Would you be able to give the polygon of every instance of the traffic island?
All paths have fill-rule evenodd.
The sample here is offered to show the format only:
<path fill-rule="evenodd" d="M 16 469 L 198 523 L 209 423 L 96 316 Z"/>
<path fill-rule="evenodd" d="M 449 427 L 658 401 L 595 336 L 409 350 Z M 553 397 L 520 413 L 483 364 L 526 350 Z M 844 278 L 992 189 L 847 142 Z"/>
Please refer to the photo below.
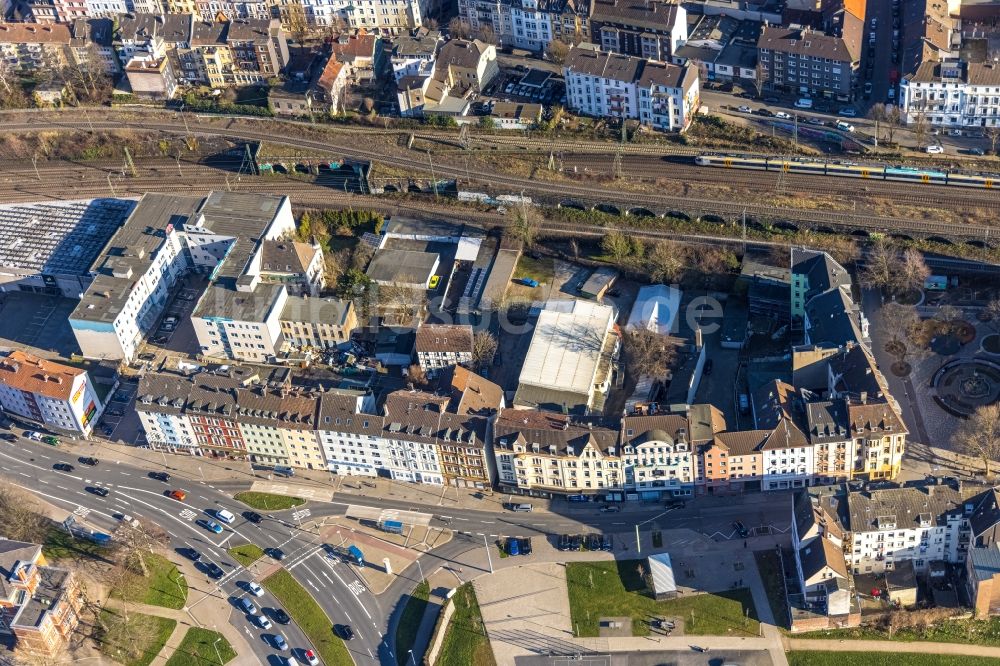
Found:
<path fill-rule="evenodd" d="M 234 499 L 243 503 L 257 510 L 269 511 L 281 511 L 301 506 L 306 502 L 303 498 L 262 492 L 249 491 L 238 493 L 234 495 Z"/>
<path fill-rule="evenodd" d="M 211 630 L 195 627 L 188 629 L 181 643 L 170 658 L 166 662 L 165 666 L 223 666 L 235 658 L 237 653 L 230 643 L 219 633 Z"/>
<path fill-rule="evenodd" d="M 177 610 L 184 608 L 188 594 L 188 586 L 186 580 L 175 565 L 163 556 L 153 553 L 146 553 L 144 557 L 147 575 L 143 576 L 137 572 L 130 576 L 123 586 L 113 588 L 110 593 L 111 598 Z"/>
<path fill-rule="evenodd" d="M 262 581 L 263 586 L 277 598 L 281 605 L 314 645 L 322 661 L 328 666 L 353 666 L 354 662 L 343 640 L 334 634 L 332 622 L 306 589 L 295 580 L 290 573 L 282 569 L 269 576 Z"/>
<path fill-rule="evenodd" d="M 251 566 L 264 555 L 264 550 L 255 544 L 247 543 L 228 549 L 228 553 L 245 568 L 249 568 Z"/>
<path fill-rule="evenodd" d="M 397 662 L 400 666 L 403 666 L 408 658 L 408 653 L 414 646 L 420 626 L 429 602 L 430 594 L 430 586 L 426 580 L 420 582 L 406 598 L 406 603 L 397 626 L 395 636 L 395 646 Z"/>

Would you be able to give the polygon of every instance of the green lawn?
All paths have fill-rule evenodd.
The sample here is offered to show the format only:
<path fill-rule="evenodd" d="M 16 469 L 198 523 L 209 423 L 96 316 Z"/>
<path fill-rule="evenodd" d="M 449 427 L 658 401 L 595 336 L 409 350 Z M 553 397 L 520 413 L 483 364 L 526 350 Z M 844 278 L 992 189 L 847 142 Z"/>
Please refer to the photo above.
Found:
<path fill-rule="evenodd" d="M 305 503 L 305 500 L 300 498 L 259 492 L 248 492 L 237 493 L 233 498 L 255 509 L 267 511 L 280 511 L 300 506 Z"/>
<path fill-rule="evenodd" d="M 981 619 L 955 619 L 947 620 L 919 629 L 911 627 L 894 629 L 891 638 L 887 631 L 874 627 L 861 627 L 849 629 L 837 629 L 796 634 L 793 638 L 814 639 L 830 638 L 835 639 L 889 640 L 904 642 L 917 642 L 922 641 L 952 643 L 965 643 L 992 646 L 1000 646 L 1000 616 Z"/>
<path fill-rule="evenodd" d="M 996 666 L 998 660 L 992 658 L 955 655 L 941 655 L 914 653 L 846 652 L 838 651 L 795 651 L 787 652 L 788 666 Z"/>
<path fill-rule="evenodd" d="M 127 625 L 121 612 L 104 609 L 101 614 L 101 622 L 104 626 L 98 633 L 98 647 L 103 654 L 126 666 L 147 666 L 152 663 L 163 648 L 176 626 L 176 620 L 135 613 L 129 613 L 129 621 Z"/>
<path fill-rule="evenodd" d="M 428 582 L 424 580 L 418 585 L 409 596 L 397 627 L 395 639 L 397 663 L 402 665 L 408 657 L 408 651 L 413 647 L 429 598 L 430 590 Z"/>
<path fill-rule="evenodd" d="M 448 626 L 442 648 L 435 666 L 495 666 L 495 662 L 482 620 L 481 614 L 472 584 L 466 583 L 459 587 L 450 602 L 455 604 L 455 611 Z"/>
<path fill-rule="evenodd" d="M 273 594 L 314 645 L 322 661 L 329 666 L 353 666 L 353 660 L 343 640 L 334 634 L 331 622 L 322 609 L 304 588 L 286 570 L 280 570 L 262 581 L 263 586 Z"/>
<path fill-rule="evenodd" d="M 768 599 L 769 605 L 777 626 L 789 629 L 790 623 L 784 585 L 784 576 L 779 557 L 773 549 L 766 551 L 755 551 L 754 555 L 760 576 L 764 584 Z"/>
<path fill-rule="evenodd" d="M 646 582 L 639 576 L 638 565 L 647 566 L 645 560 L 622 560 L 613 562 L 568 563 L 566 569 L 572 623 L 582 636 L 598 636 L 599 617 L 630 616 L 633 621 L 632 631 L 635 636 L 649 635 L 649 627 L 646 621 L 650 616 L 683 618 L 686 633 L 693 635 L 730 635 L 759 636 L 759 625 L 749 589 L 742 588 L 722 593 L 692 595 L 665 601 L 656 601 L 646 593 Z"/>
<path fill-rule="evenodd" d="M 522 254 L 518 261 L 515 272 L 515 278 L 532 278 L 543 284 L 551 282 L 553 280 L 555 272 L 553 259 L 546 257 L 542 257 L 539 259 L 534 259 L 526 254 Z"/>
<path fill-rule="evenodd" d="M 135 586 L 131 599 L 140 603 L 174 609 L 180 609 L 184 607 L 188 591 L 186 580 L 174 564 L 162 556 L 154 554 L 147 554 L 145 560 L 149 573 L 148 577 L 135 576 Z M 112 590 L 111 597 L 122 598 L 121 590 Z"/>
<path fill-rule="evenodd" d="M 164 666 L 221 666 L 235 658 L 237 654 L 229 642 L 219 633 L 211 630 L 195 627 L 191 627 L 186 633 L 180 645 Z M 222 660 L 220 665 L 220 656 Z"/>
<path fill-rule="evenodd" d="M 112 549 L 98 545 L 91 541 L 84 539 L 76 539 L 59 527 L 52 527 L 46 535 L 43 544 L 43 554 L 47 559 L 52 560 L 87 557 L 101 559 L 106 559 L 110 554 Z"/>
<path fill-rule="evenodd" d="M 228 553 L 242 565 L 245 567 L 249 567 L 264 555 L 263 549 L 256 545 L 247 543 L 228 549 Z"/>

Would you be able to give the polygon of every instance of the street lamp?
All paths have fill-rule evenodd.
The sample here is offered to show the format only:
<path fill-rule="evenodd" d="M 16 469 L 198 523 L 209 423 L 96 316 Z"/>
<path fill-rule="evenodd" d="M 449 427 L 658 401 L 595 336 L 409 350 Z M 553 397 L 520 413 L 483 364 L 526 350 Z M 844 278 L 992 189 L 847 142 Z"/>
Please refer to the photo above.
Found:
<path fill-rule="evenodd" d="M 490 569 L 490 573 L 493 574 L 494 572 L 490 551 L 486 535 L 483 535 L 484 541 L 484 545 L 486 549 L 486 552 Z"/>
<path fill-rule="evenodd" d="M 224 662 L 217 646 L 218 642 L 222 640 L 223 637 L 220 634 L 213 643 L 213 648 L 214 646 L 216 652 L 219 659 L 220 666 L 224 666 Z M 213 629 L 215 629 L 217 625 L 213 625 Z"/>
<path fill-rule="evenodd" d="M 420 579 L 421 581 L 425 580 L 422 568 L 422 565 L 419 558 L 416 561 L 420 575 Z"/>
<path fill-rule="evenodd" d="M 411 663 L 412 662 L 414 666 L 415 666 L 415 658 L 413 654 L 413 650 L 411 648 L 409 651 L 408 649 L 409 659 L 408 657 L 407 663 Z"/>

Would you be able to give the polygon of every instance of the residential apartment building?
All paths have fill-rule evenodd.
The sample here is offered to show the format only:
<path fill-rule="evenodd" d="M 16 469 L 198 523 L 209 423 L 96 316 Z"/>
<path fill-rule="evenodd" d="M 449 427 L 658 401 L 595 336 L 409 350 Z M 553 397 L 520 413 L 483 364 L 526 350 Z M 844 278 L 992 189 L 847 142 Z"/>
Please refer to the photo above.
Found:
<path fill-rule="evenodd" d="M 920 119 L 936 127 L 957 128 L 971 128 L 994 127 L 1000 124 L 1000 65 L 993 62 L 978 63 L 950 60 L 938 62 L 930 61 L 921 63 L 914 73 L 903 76 L 899 88 L 899 107 L 907 124 L 914 123 Z"/>
<path fill-rule="evenodd" d="M 40 545 L 4 539 L 0 539 L 0 634 L 12 638 L 14 656 L 28 663 L 46 662 L 63 658 L 62 654 L 78 625 L 83 605 L 83 598 L 78 580 L 72 571 L 48 565 Z"/>
<path fill-rule="evenodd" d="M 813 498 L 806 492 L 799 492 L 794 499 L 791 525 L 794 562 L 799 581 L 800 597 L 788 599 L 792 608 L 806 608 L 817 609 L 840 625 L 853 625 L 861 620 L 851 618 L 851 614 L 858 614 L 853 607 L 852 577 L 844 554 L 844 534 L 835 516 L 835 510 L 826 499 Z"/>
<path fill-rule="evenodd" d="M 317 423 L 318 433 L 325 457 L 327 468 L 331 473 L 348 476 L 363 476 L 374 477 L 387 466 L 385 456 L 385 444 L 382 438 L 384 423 L 383 417 L 375 413 L 374 398 L 370 395 L 341 392 L 325 392 L 321 397 L 319 419 Z"/>
<path fill-rule="evenodd" d="M 590 40 L 590 8 L 588 3 L 577 0 L 459 0 L 458 9 L 461 20 L 469 25 L 473 34 L 482 34 L 483 29 L 492 31 L 501 46 L 531 50 L 539 53 L 547 49 L 552 41 L 561 41 L 570 45 Z"/>
<path fill-rule="evenodd" d="M 428 77 L 433 74 L 438 53 L 443 43 L 440 31 L 421 28 L 412 35 L 401 36 L 393 39 L 390 60 L 394 78 L 397 82 L 404 77 Z"/>
<path fill-rule="evenodd" d="M 924 572 L 931 561 L 943 561 L 953 563 L 965 563 L 970 537 L 965 505 L 973 492 L 944 484 L 850 493 L 847 498 L 849 514 L 849 537 L 845 551 L 848 564 L 854 573 L 877 573 L 892 569 L 901 561 L 912 561 L 915 571 Z"/>
<path fill-rule="evenodd" d="M 494 423 L 494 452 L 497 463 L 498 482 L 503 489 L 512 492 L 547 495 L 553 493 L 586 494 L 605 494 L 612 489 L 620 489 L 624 480 L 621 460 L 618 454 L 619 429 L 592 418 L 573 418 L 564 414 L 514 409 L 503 409 Z"/>
<path fill-rule="evenodd" d="M 577 47 L 572 49 L 564 65 L 568 107 L 581 114 L 597 117 L 639 119 L 643 124 L 666 131 L 683 131 L 690 123 L 699 104 L 700 90 L 697 68 L 690 64 L 682 66 L 644 60 L 636 57 Z"/>
<path fill-rule="evenodd" d="M 40 358 L 20 350 L 15 350 L 0 359 L 0 406 L 6 412 L 56 430 L 76 435 L 89 436 L 104 407 L 87 372 L 81 369 Z"/>
<path fill-rule="evenodd" d="M 622 419 L 620 430 L 621 434 L 620 454 L 624 488 L 628 492 L 636 492 L 641 500 L 659 499 L 665 496 L 678 497 L 693 495 L 697 468 L 697 456 L 687 434 L 688 422 L 686 417 L 678 414 L 648 416 L 629 416 Z"/>
<path fill-rule="evenodd" d="M 687 12 L 681 3 L 658 0 L 594 0 L 591 11 L 591 41 L 605 51 L 651 60 L 669 61 L 679 47 L 684 44 L 688 36 Z"/>
<path fill-rule="evenodd" d="M 356 308 L 353 301 L 333 298 L 312 298 L 305 296 L 288 296 L 280 316 L 280 323 L 282 342 L 293 348 L 301 349 L 331 350 L 349 341 L 353 332 L 359 325 Z"/>
<path fill-rule="evenodd" d="M 317 243 L 310 244 L 279 239 L 266 241 L 262 244 L 261 255 L 261 277 L 264 282 L 283 284 L 289 289 L 290 295 L 317 296 L 322 288 L 324 281 L 324 265 L 322 247 Z"/>
<path fill-rule="evenodd" d="M 22 73 L 27 73 L 42 70 L 58 70 L 70 63 L 71 53 L 70 47 L 71 37 L 68 26 L 61 24 L 0 23 L 0 56 L 10 69 Z"/>
<path fill-rule="evenodd" d="M 831 36 L 808 29 L 765 26 L 757 43 L 760 74 L 766 89 L 798 95 L 832 98 L 842 101 L 849 101 L 855 94 L 856 73 L 860 62 L 860 45 L 843 37 Z"/>
<path fill-rule="evenodd" d="M 433 373 L 443 368 L 473 362 L 473 331 L 471 325 L 445 325 L 423 324 L 416 331 L 414 350 L 419 366 L 426 372 Z"/>

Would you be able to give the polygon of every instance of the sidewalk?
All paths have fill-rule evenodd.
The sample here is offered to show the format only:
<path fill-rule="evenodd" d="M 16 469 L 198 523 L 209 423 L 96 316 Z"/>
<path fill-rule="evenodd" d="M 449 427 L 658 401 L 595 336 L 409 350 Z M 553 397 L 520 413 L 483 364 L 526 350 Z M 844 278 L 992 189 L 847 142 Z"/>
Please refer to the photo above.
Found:
<path fill-rule="evenodd" d="M 827 651 L 915 653 L 958 655 L 994 658 L 1000 658 L 1000 647 L 995 647 L 957 643 L 881 641 L 861 640 L 787 639 L 787 644 L 790 650 L 802 651 L 806 650 Z"/>

